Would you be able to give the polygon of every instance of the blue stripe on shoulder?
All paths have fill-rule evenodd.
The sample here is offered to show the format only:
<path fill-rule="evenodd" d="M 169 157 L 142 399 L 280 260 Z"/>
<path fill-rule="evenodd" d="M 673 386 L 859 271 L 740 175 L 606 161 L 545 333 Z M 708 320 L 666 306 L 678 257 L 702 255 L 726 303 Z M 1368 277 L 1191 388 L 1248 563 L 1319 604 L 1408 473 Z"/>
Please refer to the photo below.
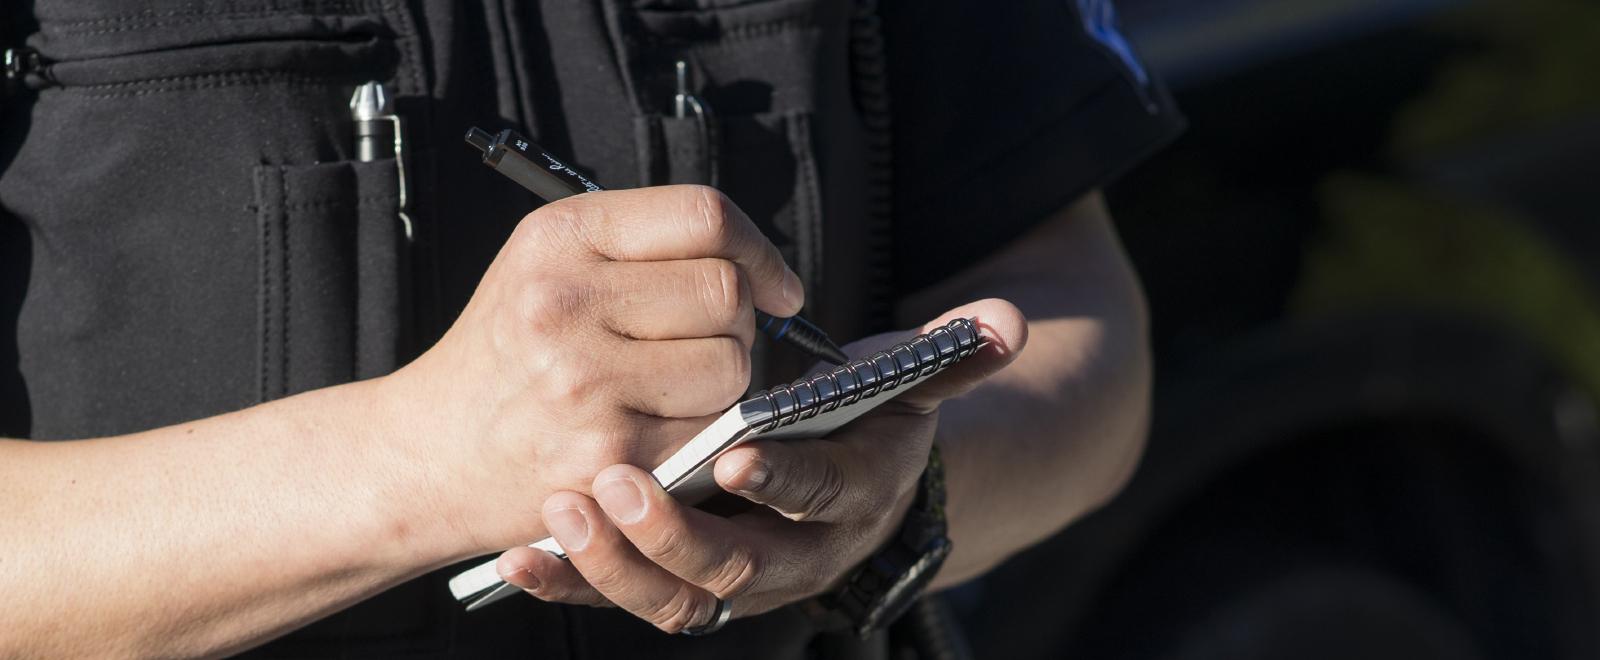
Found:
<path fill-rule="evenodd" d="M 1131 45 L 1118 29 L 1115 9 L 1111 0 L 1075 0 L 1086 32 L 1119 60 L 1141 87 L 1148 86 L 1149 78 L 1143 65 L 1134 53 Z"/>

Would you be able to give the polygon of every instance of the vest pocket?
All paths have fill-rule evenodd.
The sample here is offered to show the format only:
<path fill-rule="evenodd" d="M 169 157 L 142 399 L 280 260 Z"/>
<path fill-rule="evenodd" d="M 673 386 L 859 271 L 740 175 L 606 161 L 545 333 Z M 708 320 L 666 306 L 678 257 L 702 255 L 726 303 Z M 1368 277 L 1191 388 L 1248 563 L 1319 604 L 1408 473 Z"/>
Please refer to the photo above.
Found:
<path fill-rule="evenodd" d="M 710 117 L 704 120 L 653 115 L 636 119 L 641 167 L 640 180 L 645 185 L 697 183 L 716 186 L 749 215 L 755 224 L 779 247 L 788 262 L 809 285 L 817 279 L 821 245 L 820 229 L 821 199 L 815 151 L 811 141 L 811 111 L 793 111 Z"/>
<path fill-rule="evenodd" d="M 653 115 L 639 118 L 635 123 L 640 145 L 641 181 L 646 185 L 697 183 L 716 186 L 738 205 L 779 249 L 786 262 L 798 273 L 809 292 L 821 286 L 822 234 L 822 204 L 816 157 L 811 135 L 812 112 L 792 109 L 788 111 L 729 116 L 711 115 L 704 120 Z M 810 363 L 810 358 L 788 350 L 770 351 L 763 342 L 757 342 L 753 356 L 757 376 L 752 385 L 800 374 Z"/>
<path fill-rule="evenodd" d="M 259 246 L 258 331 L 258 399 L 265 401 L 307 390 L 387 373 L 396 368 L 403 345 L 407 245 L 397 213 L 397 184 L 394 159 L 369 162 L 342 162 L 307 165 L 261 165 L 255 169 L 256 217 Z"/>

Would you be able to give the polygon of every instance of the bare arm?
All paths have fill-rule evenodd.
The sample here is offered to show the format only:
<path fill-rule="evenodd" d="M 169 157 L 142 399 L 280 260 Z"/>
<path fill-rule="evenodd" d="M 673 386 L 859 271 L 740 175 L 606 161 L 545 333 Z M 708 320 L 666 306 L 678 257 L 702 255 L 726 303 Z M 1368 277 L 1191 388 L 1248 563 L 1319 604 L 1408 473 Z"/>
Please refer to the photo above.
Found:
<path fill-rule="evenodd" d="M 1011 364 L 965 396 L 942 404 L 937 437 L 945 456 L 951 536 L 955 549 L 935 584 L 946 587 L 977 575 L 1105 503 L 1118 492 L 1131 475 L 1142 452 L 1149 404 L 1150 368 L 1143 297 L 1099 194 L 1090 194 L 981 263 L 904 301 L 899 313 L 905 324 L 932 316 L 963 301 L 986 297 L 1001 297 L 1017 305 L 1028 319 L 1028 348 Z"/>
<path fill-rule="evenodd" d="M 427 570 L 548 535 L 537 510 L 550 493 L 588 481 L 600 468 L 617 462 L 656 463 L 739 397 L 747 387 L 754 308 L 790 316 L 804 303 L 799 281 L 746 216 L 714 190 L 696 185 L 588 194 L 543 207 L 521 222 L 450 331 L 422 357 L 388 377 L 308 393 L 215 418 L 122 437 L 51 443 L 0 440 L 0 633 L 0 657 L 215 656 L 255 646 Z M 694 388 L 671 387 L 682 381 L 720 384 Z"/>
<path fill-rule="evenodd" d="M 451 559 L 465 549 L 434 511 L 421 510 L 404 494 L 428 490 L 417 451 L 386 421 L 397 411 L 375 410 L 377 382 L 330 388 L 236 413 L 124 437 L 54 443 L 0 441 L 0 545 L 0 582 L 8 596 L 0 601 L 0 656 L 74 657 L 83 656 L 211 655 L 236 651 L 277 636 Z"/>

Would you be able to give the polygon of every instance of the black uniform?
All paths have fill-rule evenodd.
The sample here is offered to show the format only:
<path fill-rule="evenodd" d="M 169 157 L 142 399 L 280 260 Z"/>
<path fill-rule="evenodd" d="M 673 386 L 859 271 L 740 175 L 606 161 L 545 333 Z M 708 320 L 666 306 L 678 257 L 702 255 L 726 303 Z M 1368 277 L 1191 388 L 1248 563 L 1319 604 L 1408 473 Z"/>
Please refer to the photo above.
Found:
<path fill-rule="evenodd" d="M 891 301 L 971 263 L 1169 140 L 1182 124 L 1167 97 L 1122 41 L 1105 0 L 1026 0 L 947 2 L 820 0 L 176 0 L 33 0 L 0 8 L 0 45 L 36 51 L 24 88 L 5 97 L 0 138 L 0 435 L 60 439 L 123 433 L 226 412 L 292 393 L 386 373 L 430 344 L 459 310 L 511 228 L 538 201 L 482 167 L 460 137 L 470 125 L 518 128 L 610 187 L 712 181 L 750 213 L 807 283 L 810 316 L 842 342 L 887 327 Z M 524 597 L 466 616 L 448 596 L 442 572 L 407 584 L 258 651 L 283 655 L 427 655 L 525 651 L 544 657 L 611 657 L 649 648 L 667 657 L 799 657 L 840 640 L 822 640 L 794 607 L 737 622 L 709 638 L 666 637 L 622 612 L 553 606 Z M 385 82 L 405 123 L 409 239 L 397 219 L 398 179 L 394 159 L 356 163 L 347 98 L 366 79 Z M 693 69 L 706 119 L 673 117 L 674 61 Z M 760 341 L 758 387 L 789 378 L 804 360 Z"/>

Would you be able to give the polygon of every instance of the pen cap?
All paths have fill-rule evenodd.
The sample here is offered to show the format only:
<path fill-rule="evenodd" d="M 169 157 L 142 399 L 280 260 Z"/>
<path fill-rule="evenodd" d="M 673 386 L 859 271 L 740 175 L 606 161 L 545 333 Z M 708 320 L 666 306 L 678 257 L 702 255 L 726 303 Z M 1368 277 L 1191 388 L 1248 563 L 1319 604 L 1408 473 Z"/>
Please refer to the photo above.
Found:
<path fill-rule="evenodd" d="M 390 114 L 389 100 L 382 85 L 375 81 L 370 81 L 358 86 L 349 103 L 353 119 L 359 121 L 368 121 L 378 119 Z"/>

